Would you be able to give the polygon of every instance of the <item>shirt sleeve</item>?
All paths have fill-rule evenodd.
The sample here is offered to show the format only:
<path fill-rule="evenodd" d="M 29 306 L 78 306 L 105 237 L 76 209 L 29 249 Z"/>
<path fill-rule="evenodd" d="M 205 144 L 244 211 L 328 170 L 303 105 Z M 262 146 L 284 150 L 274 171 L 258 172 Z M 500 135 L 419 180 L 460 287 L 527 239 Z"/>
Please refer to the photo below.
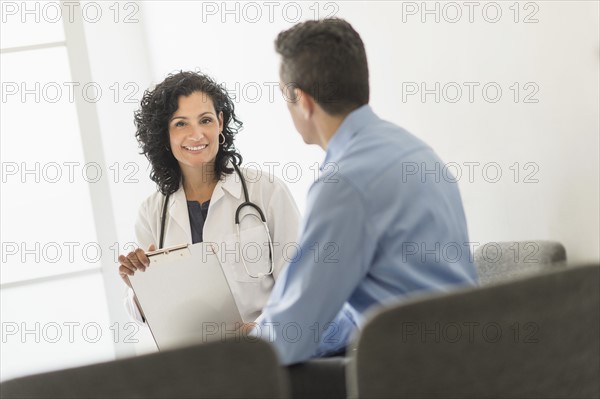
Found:
<path fill-rule="evenodd" d="M 326 329 L 321 329 L 323 330 L 315 353 L 313 353 L 313 357 L 322 357 L 338 353 L 347 347 L 353 336 L 358 330 L 358 325 L 354 317 L 350 306 L 346 303 L 341 310 L 332 321 L 326 325 Z"/>
<path fill-rule="evenodd" d="M 251 332 L 252 336 L 265 339 L 273 343 L 283 364 L 291 364 L 303 361 L 324 350 L 345 345 L 353 323 L 341 309 L 366 274 L 374 252 L 374 240 L 366 215 L 366 205 L 363 197 L 353 184 L 339 174 L 334 181 L 317 181 L 310 190 L 308 198 L 308 212 L 299 241 L 299 249 L 276 283 L 271 296 L 261 316 L 256 320 L 257 324 Z"/>

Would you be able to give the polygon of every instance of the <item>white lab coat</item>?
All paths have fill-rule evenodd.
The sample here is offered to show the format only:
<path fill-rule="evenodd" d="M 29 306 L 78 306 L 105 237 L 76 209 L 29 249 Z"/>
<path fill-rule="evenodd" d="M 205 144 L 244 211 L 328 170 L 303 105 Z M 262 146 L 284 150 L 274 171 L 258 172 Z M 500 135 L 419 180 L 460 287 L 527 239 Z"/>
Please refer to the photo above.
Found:
<path fill-rule="evenodd" d="M 242 185 L 238 173 L 227 175 L 217 183 L 211 198 L 207 217 L 203 229 L 203 241 L 214 243 L 221 264 L 244 322 L 254 321 L 260 314 L 269 297 L 272 288 L 283 267 L 295 253 L 299 222 L 299 212 L 294 200 L 285 184 L 279 179 L 263 171 L 253 169 L 241 168 L 248 188 L 250 201 L 260 207 L 266 218 L 274 248 L 273 258 L 274 262 L 274 274 L 255 278 L 250 277 L 241 262 L 240 256 L 245 255 L 246 265 L 252 274 L 265 273 L 270 269 L 269 252 L 265 231 L 258 219 L 250 215 L 243 218 L 247 214 L 258 214 L 249 207 L 244 207 L 240 214 L 241 243 L 237 240 L 234 219 L 236 209 L 244 200 Z M 182 186 L 169 199 L 164 238 L 164 247 L 187 243 L 192 244 L 192 238 L 187 204 L 184 190 Z M 146 251 L 152 243 L 158 248 L 161 224 L 161 219 L 164 196 L 157 191 L 141 204 L 135 228 L 138 245 Z M 125 304 L 130 315 L 141 323 L 142 317 L 133 302 L 133 291 L 128 288 Z"/>

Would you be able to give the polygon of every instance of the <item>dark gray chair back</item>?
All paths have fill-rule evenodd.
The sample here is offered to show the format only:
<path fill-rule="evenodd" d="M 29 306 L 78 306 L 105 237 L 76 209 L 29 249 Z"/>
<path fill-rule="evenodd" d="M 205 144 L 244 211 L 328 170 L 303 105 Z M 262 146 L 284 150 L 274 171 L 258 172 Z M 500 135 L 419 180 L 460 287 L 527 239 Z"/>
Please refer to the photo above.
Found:
<path fill-rule="evenodd" d="M 599 294 L 600 266 L 596 265 L 573 267 L 499 284 L 416 300 L 383 310 L 368 321 L 355 343 L 355 351 L 351 355 L 347 378 L 350 397 L 371 398 L 596 398 L 600 395 L 600 327 L 600 299 Z"/>
<path fill-rule="evenodd" d="M 559 268 L 563 268 L 566 264 L 566 252 L 564 247 L 561 243 L 553 241 L 531 241 L 490 242 L 476 248 L 474 255 L 474 261 L 480 281 L 482 286 L 530 275 Z"/>
<path fill-rule="evenodd" d="M 327 358 L 316 358 L 286 367 L 289 373 L 292 395 L 292 399 L 309 398 L 346 399 L 346 373 L 345 369 L 348 359 L 343 356 L 336 356 Z"/>
<path fill-rule="evenodd" d="M 286 370 L 279 366 L 275 353 L 270 344 L 260 340 L 253 342 L 242 340 L 238 342 L 216 342 L 93 365 L 24 377 L 4 382 L 0 386 L 1 398 L 193 398 L 289 398 L 289 383 Z"/>

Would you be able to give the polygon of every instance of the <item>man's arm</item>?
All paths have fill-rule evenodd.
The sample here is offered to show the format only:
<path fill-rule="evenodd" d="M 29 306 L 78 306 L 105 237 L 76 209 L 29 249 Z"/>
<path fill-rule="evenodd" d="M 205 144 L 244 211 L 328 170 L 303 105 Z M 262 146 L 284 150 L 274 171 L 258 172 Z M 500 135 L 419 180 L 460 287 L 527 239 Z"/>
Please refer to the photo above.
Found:
<path fill-rule="evenodd" d="M 336 183 L 319 181 L 312 187 L 309 194 L 308 213 L 300 236 L 299 249 L 296 254 L 287 254 L 291 260 L 276 283 L 270 298 L 251 334 L 273 342 L 283 364 L 290 364 L 306 360 L 316 353 L 320 342 L 335 347 L 346 343 L 340 341 L 348 330 L 347 322 L 342 326 L 332 322 L 352 293 L 367 273 L 374 252 L 375 240 L 366 216 L 366 206 L 364 198 L 351 182 L 338 175 Z"/>

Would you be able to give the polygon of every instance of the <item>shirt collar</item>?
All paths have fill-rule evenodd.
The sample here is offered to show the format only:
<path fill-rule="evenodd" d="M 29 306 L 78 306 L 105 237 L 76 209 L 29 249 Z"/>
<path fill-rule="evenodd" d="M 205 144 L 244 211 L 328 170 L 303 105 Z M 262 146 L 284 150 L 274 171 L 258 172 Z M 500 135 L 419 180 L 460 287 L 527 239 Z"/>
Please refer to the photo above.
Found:
<path fill-rule="evenodd" d="M 321 168 L 321 172 L 326 164 L 339 161 L 350 145 L 353 137 L 366 126 L 370 124 L 377 119 L 376 115 L 367 103 L 348 114 L 329 141 L 325 158 Z"/>

